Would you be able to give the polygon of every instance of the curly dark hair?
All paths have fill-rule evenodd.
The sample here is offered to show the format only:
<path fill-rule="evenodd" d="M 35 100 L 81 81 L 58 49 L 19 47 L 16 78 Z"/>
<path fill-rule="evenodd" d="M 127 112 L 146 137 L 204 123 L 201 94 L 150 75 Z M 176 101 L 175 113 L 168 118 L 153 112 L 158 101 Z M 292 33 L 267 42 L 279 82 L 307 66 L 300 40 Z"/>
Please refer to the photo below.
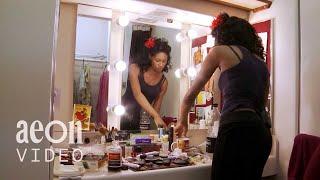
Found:
<path fill-rule="evenodd" d="M 163 71 L 164 72 L 168 72 L 171 67 L 171 55 L 170 57 L 171 48 L 168 43 L 168 41 L 164 38 L 155 38 L 154 42 L 155 42 L 154 46 L 152 48 L 148 48 L 144 46 L 141 54 L 135 58 L 134 59 L 133 63 L 135 63 L 144 71 L 148 69 L 151 65 L 151 61 L 150 56 L 152 57 L 158 53 L 162 52 L 166 54 L 168 59 L 167 58 L 167 63 L 164 68 Z"/>
<path fill-rule="evenodd" d="M 257 54 L 260 58 L 264 59 L 265 55 L 264 47 L 263 47 L 261 38 L 258 36 L 253 26 L 247 21 L 243 19 L 233 16 L 230 17 L 227 13 L 222 13 L 216 18 L 220 18 L 220 22 L 217 26 L 212 29 L 212 33 L 211 33 L 215 38 L 218 45 L 238 45 L 242 46 L 246 48 L 252 53 Z"/>

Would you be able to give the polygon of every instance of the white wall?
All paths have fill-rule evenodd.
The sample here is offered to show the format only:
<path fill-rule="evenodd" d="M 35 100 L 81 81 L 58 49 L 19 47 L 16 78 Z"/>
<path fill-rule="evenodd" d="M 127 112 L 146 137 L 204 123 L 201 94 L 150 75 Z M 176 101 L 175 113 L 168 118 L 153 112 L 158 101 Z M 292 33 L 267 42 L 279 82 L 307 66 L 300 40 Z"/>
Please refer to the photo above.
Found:
<path fill-rule="evenodd" d="M 109 48 L 109 39 L 110 25 L 110 21 L 106 19 L 98 18 L 94 17 L 78 16 L 77 21 L 76 19 L 77 24 L 76 37 L 76 55 L 83 55 L 98 56 L 105 55 L 103 56 L 108 56 Z"/>
<path fill-rule="evenodd" d="M 54 103 L 54 119 L 64 122 L 67 126 L 69 121 L 72 121 L 73 103 L 73 95 L 74 73 L 75 42 L 76 38 L 76 31 L 77 9 L 77 5 L 73 4 L 61 3 L 60 6 L 59 22 L 58 33 L 57 45 L 56 58 L 56 68 L 55 72 L 54 83 L 55 91 L 56 95 Z M 53 136 L 57 139 L 61 137 L 62 133 L 62 130 L 60 126 L 54 126 Z M 60 146 L 68 147 L 68 137 L 64 142 L 60 144 L 53 144 L 54 147 L 62 147 Z"/>
<path fill-rule="evenodd" d="M 320 137 L 320 105 L 319 107 L 320 99 L 320 81 L 315 78 L 320 75 L 319 71 L 320 63 L 320 52 L 319 50 L 320 48 L 318 35 L 320 31 L 320 24 L 314 19 L 319 16 L 320 8 L 320 0 L 311 0 L 305 1 L 305 0 L 300 2 L 301 31 L 301 93 L 300 116 L 300 132 L 315 135 Z"/>
<path fill-rule="evenodd" d="M 298 26 L 298 0 L 284 0 L 280 1 L 274 1 L 270 9 L 251 14 L 249 19 L 252 23 L 270 19 L 274 19 L 274 45 L 273 49 L 274 65 L 274 125 L 275 133 L 279 141 L 280 164 L 281 172 L 278 178 L 281 179 L 286 179 L 288 166 L 294 138 L 297 132 L 298 110 L 298 92 L 297 90 L 299 85 L 298 78 L 299 57 Z"/>
<path fill-rule="evenodd" d="M 161 115 L 167 116 L 176 117 L 178 116 L 179 106 L 179 98 L 180 80 L 175 77 L 174 72 L 176 69 L 180 67 L 180 59 L 181 61 L 180 55 L 181 51 L 180 50 L 180 43 L 179 43 L 175 40 L 175 36 L 181 31 L 179 30 L 173 29 L 156 26 L 152 26 L 152 36 L 154 36 L 160 38 L 166 38 L 168 41 L 168 43 L 171 47 L 171 59 L 172 69 L 170 69 L 168 73 L 164 73 L 168 81 L 168 88 L 161 107 Z"/>
<path fill-rule="evenodd" d="M 26 120 L 29 126 L 35 120 L 39 120 L 45 125 L 49 122 L 50 118 L 51 96 L 51 85 L 52 60 L 54 45 L 55 14 L 58 9 L 57 5 L 59 1 L 54 1 L 32 0 L 28 1 L 12 0 L 0 0 L 0 53 L 0 97 L 1 131 L 0 130 L 1 150 L 1 164 L 0 173 L 1 179 L 38 179 L 40 180 L 49 179 L 49 163 L 44 162 L 44 148 L 49 147 L 48 141 L 44 138 L 41 144 L 18 144 L 15 137 L 18 130 L 16 127 L 19 120 Z M 20 163 L 16 150 L 17 146 L 21 150 L 28 148 L 24 162 Z M 30 148 L 41 148 L 37 156 L 41 162 L 37 163 L 30 163 L 34 156 Z M 37 133 L 39 137 L 45 133 Z"/>

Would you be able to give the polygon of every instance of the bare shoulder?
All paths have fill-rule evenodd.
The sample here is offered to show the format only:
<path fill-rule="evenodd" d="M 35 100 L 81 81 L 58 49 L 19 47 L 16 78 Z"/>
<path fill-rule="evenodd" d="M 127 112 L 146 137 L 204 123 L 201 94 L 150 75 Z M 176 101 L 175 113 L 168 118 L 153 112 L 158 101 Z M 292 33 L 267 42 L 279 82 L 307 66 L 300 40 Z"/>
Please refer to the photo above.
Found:
<path fill-rule="evenodd" d="M 208 55 L 218 57 L 223 56 L 228 50 L 229 49 L 228 46 L 224 45 L 217 45 L 219 46 L 215 46 L 211 48 Z"/>
<path fill-rule="evenodd" d="M 131 64 L 129 67 L 129 69 L 130 73 L 134 73 L 135 74 L 139 73 L 140 69 L 141 68 L 137 65 L 139 64 Z"/>
<path fill-rule="evenodd" d="M 138 64 L 132 63 L 134 64 L 130 64 L 129 68 L 133 70 L 140 70 L 140 66 L 139 68 Z"/>

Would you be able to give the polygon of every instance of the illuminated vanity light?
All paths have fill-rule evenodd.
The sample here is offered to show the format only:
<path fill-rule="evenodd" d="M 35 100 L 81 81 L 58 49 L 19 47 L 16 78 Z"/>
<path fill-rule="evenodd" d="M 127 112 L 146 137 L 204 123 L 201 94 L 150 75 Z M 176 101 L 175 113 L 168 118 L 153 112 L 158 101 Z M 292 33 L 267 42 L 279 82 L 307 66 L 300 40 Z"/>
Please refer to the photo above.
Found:
<path fill-rule="evenodd" d="M 124 72 L 122 71 L 126 70 L 127 66 L 126 62 L 122 61 L 124 60 L 120 60 L 116 62 L 108 65 L 107 68 L 108 71 L 115 70 L 120 72 Z"/>
<path fill-rule="evenodd" d="M 179 68 L 175 70 L 175 77 L 179 79 L 183 77 L 185 77 L 194 78 L 197 74 L 197 69 L 194 67 L 192 66 L 188 68 Z"/>
<path fill-rule="evenodd" d="M 110 106 L 107 106 L 106 109 L 107 113 L 108 112 L 112 109 Z"/>
<path fill-rule="evenodd" d="M 124 27 L 128 25 L 129 24 L 129 20 L 128 16 L 124 15 L 120 15 L 122 16 L 119 16 L 118 21 L 119 25 Z"/>
<path fill-rule="evenodd" d="M 190 39 L 192 39 L 196 38 L 198 34 L 195 30 L 191 29 L 189 30 L 188 30 L 187 34 Z"/>
<path fill-rule="evenodd" d="M 115 63 L 115 68 L 116 70 L 121 72 L 125 70 L 126 70 L 126 66 L 127 66 L 125 62 L 122 60 L 120 60 Z"/>
<path fill-rule="evenodd" d="M 120 105 L 118 105 L 114 107 L 113 111 L 117 116 L 121 116 L 125 113 L 125 109 L 124 106 Z"/>
<path fill-rule="evenodd" d="M 189 67 L 187 70 L 187 74 L 190 78 L 194 78 L 197 74 L 197 71 L 195 67 Z"/>
<path fill-rule="evenodd" d="M 125 107 L 121 105 L 116 105 L 112 107 L 108 106 L 106 109 L 107 112 L 113 112 L 116 116 L 120 116 L 124 115 L 126 111 L 125 112 Z"/>
<path fill-rule="evenodd" d="M 175 72 L 175 77 L 179 79 L 182 77 L 182 73 L 181 69 L 177 69 Z"/>
<path fill-rule="evenodd" d="M 109 65 L 111 64 L 107 65 L 107 71 L 110 71 L 111 69 L 111 65 Z"/>

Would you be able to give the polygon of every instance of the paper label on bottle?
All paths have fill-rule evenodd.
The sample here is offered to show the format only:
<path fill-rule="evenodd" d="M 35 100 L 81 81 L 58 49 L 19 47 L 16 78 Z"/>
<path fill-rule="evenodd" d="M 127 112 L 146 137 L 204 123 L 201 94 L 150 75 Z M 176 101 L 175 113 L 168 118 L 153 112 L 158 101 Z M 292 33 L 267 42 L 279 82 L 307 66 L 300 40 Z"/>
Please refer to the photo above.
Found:
<path fill-rule="evenodd" d="M 112 160 L 110 161 L 115 160 L 120 160 L 121 158 L 121 157 L 120 153 L 109 153 L 108 157 L 109 161 Z"/>

